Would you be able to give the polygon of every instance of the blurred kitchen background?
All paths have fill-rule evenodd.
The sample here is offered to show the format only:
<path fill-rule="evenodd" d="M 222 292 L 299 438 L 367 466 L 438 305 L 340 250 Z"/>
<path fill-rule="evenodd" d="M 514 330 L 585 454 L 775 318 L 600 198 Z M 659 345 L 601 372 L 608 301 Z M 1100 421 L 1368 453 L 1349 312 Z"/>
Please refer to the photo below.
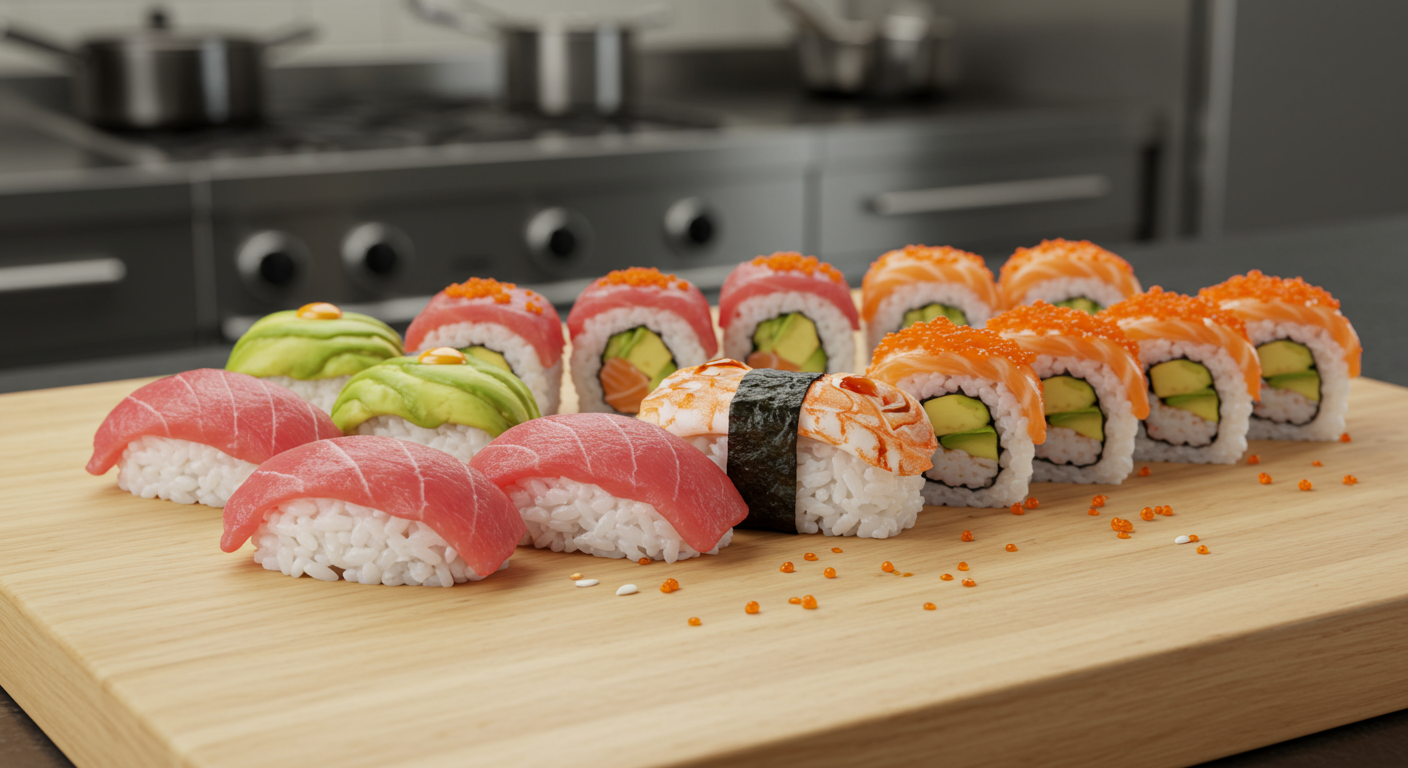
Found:
<path fill-rule="evenodd" d="M 656 265 L 714 290 L 737 261 L 777 250 L 800 250 L 833 262 L 855 281 L 882 251 L 910 243 L 950 244 L 982 253 L 995 269 L 1012 249 L 1047 237 L 1090 238 L 1120 253 L 1183 253 L 1194 243 L 1232 243 L 1196 253 L 1239 253 L 1238 239 L 1278 232 L 1272 253 L 1312 241 L 1283 233 L 1408 213 L 1408 114 L 1404 98 L 1408 4 L 1367 0 L 636 0 L 102 0 L 0 0 L 0 160 L 0 391 L 221 365 L 230 342 L 260 314 L 328 299 L 404 325 L 442 286 L 477 274 L 527 284 L 566 306 L 588 279 L 627 265 Z M 1185 291 L 1247 268 L 1230 262 Z"/>

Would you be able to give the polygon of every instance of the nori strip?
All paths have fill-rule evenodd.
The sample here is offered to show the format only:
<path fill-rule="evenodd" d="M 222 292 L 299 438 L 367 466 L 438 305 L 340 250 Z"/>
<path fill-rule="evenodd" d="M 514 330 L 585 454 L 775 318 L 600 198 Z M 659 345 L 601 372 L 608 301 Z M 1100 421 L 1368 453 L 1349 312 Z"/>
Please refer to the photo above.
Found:
<path fill-rule="evenodd" d="M 796 533 L 796 485 L 798 428 L 801 408 L 810 386 L 825 374 L 806 372 L 793 372 L 770 369 L 755 369 L 744 375 L 730 405 L 727 473 L 747 505 L 750 514 L 736 527 Z"/>

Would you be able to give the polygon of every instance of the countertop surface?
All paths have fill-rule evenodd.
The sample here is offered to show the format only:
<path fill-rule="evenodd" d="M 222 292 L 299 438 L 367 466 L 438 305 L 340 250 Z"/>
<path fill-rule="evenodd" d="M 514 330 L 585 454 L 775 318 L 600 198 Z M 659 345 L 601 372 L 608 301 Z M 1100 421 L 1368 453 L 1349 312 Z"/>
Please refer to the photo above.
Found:
<path fill-rule="evenodd" d="M 1252 268 L 1286 276 L 1299 275 L 1332 291 L 1356 326 L 1365 347 L 1364 376 L 1408 386 L 1408 346 L 1401 342 L 1405 328 L 1400 309 L 1399 287 L 1408 281 L 1408 216 L 1294 231 L 1282 231 L 1202 242 L 1130 246 L 1119 251 L 1131 261 L 1145 286 L 1159 284 L 1170 290 L 1190 291 Z M 1217 761 L 1213 765 L 1289 767 L 1350 764 L 1368 766 L 1408 764 L 1408 710 L 1367 720 Z M 212 348 L 146 357 L 0 373 L 0 392 L 176 372 L 201 365 L 219 365 L 226 351 Z M 48 767 L 69 765 L 67 760 L 7 696 L 0 696 L 0 765 Z"/>

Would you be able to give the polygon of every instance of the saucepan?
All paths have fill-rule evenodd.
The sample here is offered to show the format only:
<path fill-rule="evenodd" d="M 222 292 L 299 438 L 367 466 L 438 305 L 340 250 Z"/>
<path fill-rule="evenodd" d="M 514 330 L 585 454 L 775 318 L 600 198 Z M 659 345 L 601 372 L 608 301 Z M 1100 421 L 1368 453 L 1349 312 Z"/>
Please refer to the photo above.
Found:
<path fill-rule="evenodd" d="M 856 19 L 840 17 L 827 12 L 810 0 L 778 0 L 778 4 L 796 21 L 798 28 L 796 44 L 803 80 L 809 89 L 818 93 L 885 98 L 911 97 L 938 94 L 951 85 L 953 76 L 951 45 L 953 26 L 951 20 L 937 15 L 929 4 L 920 0 L 891 0 L 874 18 Z"/>
<path fill-rule="evenodd" d="M 112 129 L 162 129 L 193 128 L 254 123 L 262 117 L 264 61 L 267 51 L 314 39 L 315 29 L 305 25 L 262 37 L 210 30 L 173 30 L 167 14 L 159 8 L 150 11 L 145 28 L 90 36 L 72 49 L 0 18 L 0 39 L 42 51 L 64 62 L 72 72 L 75 108 L 80 117 L 96 125 Z"/>

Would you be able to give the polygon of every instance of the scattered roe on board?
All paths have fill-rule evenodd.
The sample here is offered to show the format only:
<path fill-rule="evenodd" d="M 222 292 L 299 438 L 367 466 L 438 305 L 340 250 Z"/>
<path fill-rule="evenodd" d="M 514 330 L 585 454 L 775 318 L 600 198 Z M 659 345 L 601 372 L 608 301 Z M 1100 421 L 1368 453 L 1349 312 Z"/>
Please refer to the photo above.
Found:
<path fill-rule="evenodd" d="M 1028 509 L 1034 509 L 1038 508 L 1039 504 L 1039 500 L 1034 497 L 1026 499 L 1025 506 Z"/>
<path fill-rule="evenodd" d="M 1121 539 L 1126 539 L 1130 538 L 1130 533 L 1126 531 L 1120 531 L 1116 536 Z"/>
<path fill-rule="evenodd" d="M 669 578 L 662 583 L 660 590 L 663 593 L 670 593 L 679 590 L 680 586 L 677 580 L 673 578 Z"/>
<path fill-rule="evenodd" d="M 936 605 L 931 602 L 927 602 L 923 604 L 923 609 L 930 611 L 936 610 Z"/>
<path fill-rule="evenodd" d="M 1091 516 L 1097 516 L 1101 513 L 1095 507 L 1092 507 L 1088 510 L 1087 514 Z"/>
<path fill-rule="evenodd" d="M 1011 552 L 1015 552 L 1019 550 L 1016 545 L 1010 543 L 1005 546 L 1006 551 Z"/>
<path fill-rule="evenodd" d="M 1108 501 L 1108 497 L 1102 494 L 1097 494 L 1092 499 L 1091 506 L 1097 508 L 1105 506 L 1106 502 Z"/>
<path fill-rule="evenodd" d="M 637 562 L 641 565 L 648 565 L 653 561 L 648 557 L 640 557 Z"/>
<path fill-rule="evenodd" d="M 1190 542 L 1194 542 L 1194 543 L 1199 541 L 1199 537 L 1195 534 L 1193 534 L 1189 536 L 1189 538 Z"/>
<path fill-rule="evenodd" d="M 1137 359 L 1139 354 L 1138 344 L 1127 336 L 1116 323 L 1107 318 L 1069 307 L 1058 307 L 1039 300 L 1033 304 L 1021 305 L 1005 311 L 988 321 L 985 328 L 1001 333 L 1005 331 L 1015 332 L 1030 331 L 1038 335 L 1051 335 L 1081 338 L 1097 338 L 1112 342 L 1126 349 Z"/>
<path fill-rule="evenodd" d="M 579 580 L 583 578 L 583 574 L 579 573 L 572 573 L 569 578 L 572 580 Z"/>
<path fill-rule="evenodd" d="M 946 581 L 950 581 L 954 578 L 951 574 L 947 573 L 940 574 L 940 579 Z"/>
<path fill-rule="evenodd" d="M 754 614 L 758 614 L 760 610 L 760 604 L 756 601 L 748 601 L 745 606 L 745 613 L 752 615 Z"/>
<path fill-rule="evenodd" d="M 1024 515 L 1025 511 L 1021 503 L 1012 503 L 1010 512 L 1014 515 Z"/>
<path fill-rule="evenodd" d="M 820 273 L 834 282 L 844 282 L 844 277 L 839 270 L 813 256 L 805 256 L 797 252 L 777 252 L 769 256 L 757 256 L 749 262 L 754 266 L 765 267 L 774 271 L 790 271 L 801 272 L 809 276 Z"/>
<path fill-rule="evenodd" d="M 1247 458 L 1246 464 L 1251 465 L 1255 465 L 1260 463 L 1262 458 L 1257 454 L 1250 454 Z"/>
<path fill-rule="evenodd" d="M 1346 432 L 1340 436 L 1339 441 L 1343 443 L 1347 443 L 1352 442 L 1352 437 L 1351 439 L 1350 433 Z"/>
<path fill-rule="evenodd" d="M 810 553 L 804 553 L 804 560 L 809 561 L 818 561 L 818 556 L 814 553 Z"/>
<path fill-rule="evenodd" d="M 1354 485 L 1358 483 L 1358 479 L 1353 475 L 1345 475 L 1342 482 L 1346 485 Z"/>
<path fill-rule="evenodd" d="M 873 358 L 875 367 L 892 355 L 897 355 L 917 349 L 928 354 L 938 356 L 953 352 L 983 357 L 1003 357 L 1020 366 L 1029 366 L 1037 357 L 1013 342 L 989 330 L 956 325 L 943 316 L 930 321 L 915 324 L 884 337 L 874 352 Z"/>
<path fill-rule="evenodd" d="M 1206 545 L 1200 545 L 1196 550 L 1198 554 L 1208 554 L 1211 552 Z"/>
<path fill-rule="evenodd" d="M 1237 299 L 1253 299 L 1269 302 L 1283 302 L 1296 305 L 1317 306 L 1339 309 L 1341 304 L 1322 288 L 1307 283 L 1300 277 L 1286 279 L 1266 275 L 1259 270 L 1253 270 L 1246 274 L 1232 277 L 1222 283 L 1201 289 L 1198 294 L 1219 303 Z"/>
<path fill-rule="evenodd" d="M 1138 476 L 1143 477 L 1147 477 L 1151 475 L 1151 469 L 1147 466 L 1142 466 L 1138 472 Z"/>
<path fill-rule="evenodd" d="M 894 573 L 895 569 L 894 565 L 889 561 L 884 561 L 881 565 L 881 570 L 888 573 Z"/>
<path fill-rule="evenodd" d="M 688 624 L 691 626 L 700 626 L 702 623 L 701 619 L 697 617 L 692 617 L 688 619 Z"/>
<path fill-rule="evenodd" d="M 836 577 L 836 572 L 833 567 L 829 567 L 824 570 L 823 575 L 828 579 Z"/>
<path fill-rule="evenodd" d="M 811 595 L 805 595 L 802 599 L 801 605 L 805 609 L 816 609 L 818 605 L 816 598 Z"/>
<path fill-rule="evenodd" d="M 626 285 L 636 287 L 655 287 L 667 289 L 687 290 L 689 286 L 687 282 L 678 278 L 674 274 L 662 273 L 659 269 L 652 267 L 633 267 L 625 269 L 612 271 L 597 280 L 596 285 Z"/>
<path fill-rule="evenodd" d="M 1145 507 L 1140 512 L 1141 519 L 1148 521 L 1152 521 L 1155 515 L 1153 509 L 1150 507 Z"/>
<path fill-rule="evenodd" d="M 1123 319 L 1150 318 L 1165 320 L 1181 320 L 1200 324 L 1207 319 L 1234 330 L 1243 338 L 1247 338 L 1244 321 L 1205 298 L 1164 291 L 1160 286 L 1154 286 L 1144 293 L 1132 296 L 1107 308 L 1100 313 L 1102 317 L 1116 321 Z"/>
<path fill-rule="evenodd" d="M 799 597 L 792 597 L 788 599 L 789 604 L 798 605 L 802 603 L 802 599 Z"/>
<path fill-rule="evenodd" d="M 971 531 L 966 530 L 961 533 L 960 540 L 964 542 L 970 542 L 974 541 L 974 537 Z"/>
<path fill-rule="evenodd" d="M 965 587 L 972 587 L 976 586 L 976 582 L 970 578 L 964 578 L 961 583 Z"/>
<path fill-rule="evenodd" d="M 1111 529 L 1117 532 L 1129 533 L 1134 531 L 1133 523 L 1128 520 L 1117 517 L 1113 517 L 1110 523 Z"/>
<path fill-rule="evenodd" d="M 1302 491 L 1309 491 L 1313 489 L 1313 484 L 1307 479 L 1301 479 L 1298 484 L 1298 488 Z"/>
<path fill-rule="evenodd" d="M 795 567 L 793 563 L 788 561 L 781 564 L 780 571 L 784 573 L 791 573 L 795 571 Z"/>
<path fill-rule="evenodd" d="M 1263 472 L 1264 473 L 1259 473 L 1258 478 L 1259 483 L 1264 485 L 1268 485 L 1272 483 L 1272 479 L 1270 475 Z"/>
<path fill-rule="evenodd" d="M 832 547 L 831 551 L 838 554 L 843 552 L 842 548 L 836 547 Z"/>
<path fill-rule="evenodd" d="M 956 568 L 960 571 L 969 571 L 969 565 L 965 562 L 959 562 Z"/>
<path fill-rule="evenodd" d="M 1317 467 L 1323 467 L 1323 463 L 1319 460 L 1315 460 L 1313 461 L 1312 462 L 1312 466 Z"/>

